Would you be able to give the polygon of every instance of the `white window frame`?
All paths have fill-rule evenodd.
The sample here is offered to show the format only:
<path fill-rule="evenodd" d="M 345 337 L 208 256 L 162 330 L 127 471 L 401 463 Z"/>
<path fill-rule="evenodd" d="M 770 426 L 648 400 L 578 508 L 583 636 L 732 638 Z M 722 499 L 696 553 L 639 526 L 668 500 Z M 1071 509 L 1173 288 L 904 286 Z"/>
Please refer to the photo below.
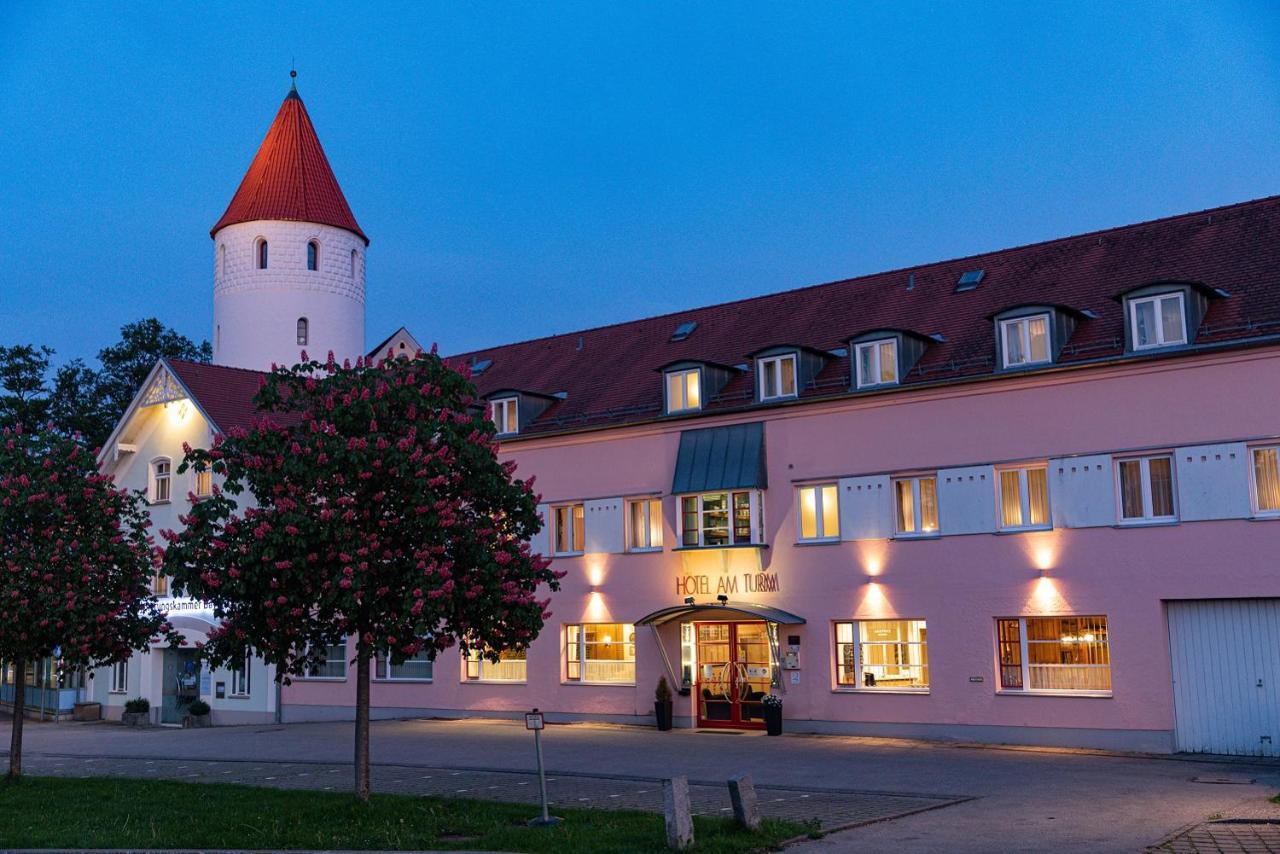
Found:
<path fill-rule="evenodd" d="M 1166 524 L 1179 521 L 1179 515 L 1177 477 L 1175 455 L 1167 452 L 1135 456 L 1117 457 L 1114 461 L 1114 469 L 1116 505 L 1116 517 L 1120 525 Z M 1158 516 L 1152 515 L 1154 506 L 1150 474 L 1150 462 L 1157 459 L 1165 459 L 1169 460 L 1170 478 L 1170 502 L 1172 515 Z M 1140 465 L 1140 483 L 1143 515 L 1138 517 L 1125 517 L 1124 512 L 1124 483 L 1122 473 L 1123 464 L 1137 461 Z"/>
<path fill-rule="evenodd" d="M 860 388 L 895 385 L 900 382 L 899 367 L 899 355 L 898 340 L 891 337 L 856 343 L 854 354 L 854 363 L 856 386 Z M 882 373 L 883 365 L 881 353 L 881 347 L 888 343 L 892 349 L 893 371 L 893 379 L 887 381 L 879 379 Z M 862 353 L 868 350 L 872 353 L 872 378 L 864 377 L 862 366 Z"/>
<path fill-rule="evenodd" d="M 837 483 L 828 482 L 800 485 L 796 491 L 796 542 L 809 543 L 831 543 L 840 541 L 839 500 L 839 488 Z M 804 535 L 804 517 L 807 493 L 812 493 L 815 535 L 808 537 Z M 825 524 L 827 497 L 833 498 L 835 503 L 835 531 L 827 532 Z"/>
<path fill-rule="evenodd" d="M 1114 688 L 1114 673 L 1110 647 L 1110 625 L 1109 616 L 1105 614 L 1043 614 L 1023 616 L 997 617 L 993 624 L 995 647 L 995 685 L 997 694 L 1095 697 L 1112 697 Z M 1027 621 L 1041 619 L 1066 619 L 1070 618 L 1083 619 L 1095 618 L 1105 620 L 1107 639 L 1106 643 L 1108 664 L 1104 665 L 1059 665 L 1082 667 L 1107 668 L 1112 686 L 1111 690 L 1083 689 L 1051 689 L 1030 687 L 1031 678 Z M 1022 688 L 1004 687 L 1001 669 L 999 623 L 1006 620 L 1018 622 Z"/>
<path fill-rule="evenodd" d="M 791 399 L 798 397 L 800 383 L 798 358 L 796 353 L 786 353 L 773 356 L 764 357 L 757 359 L 758 393 L 759 400 L 763 402 Z M 788 392 L 783 390 L 783 364 L 789 361 L 792 366 L 792 390 Z M 778 393 L 771 396 L 766 394 L 766 380 L 770 374 L 774 374 L 775 382 Z"/>
<path fill-rule="evenodd" d="M 154 505 L 170 503 L 172 499 L 173 479 L 173 468 L 171 458 L 162 456 L 152 459 L 149 466 L 149 503 Z M 162 465 L 166 467 L 162 475 L 158 469 Z M 161 495 L 163 483 L 163 498 Z"/>
<path fill-rule="evenodd" d="M 392 665 L 390 656 L 381 656 L 376 656 L 373 677 L 375 681 L 426 684 L 434 682 L 434 661 L 429 658 L 426 659 L 430 675 L 422 677 L 399 676 L 393 675 L 393 668 L 400 665 Z M 418 654 L 426 655 L 425 648 Z"/>
<path fill-rule="evenodd" d="M 590 622 L 592 623 L 568 623 L 564 625 L 564 665 L 564 681 L 569 684 L 614 686 L 635 686 L 636 655 L 635 624 Z M 617 625 L 621 627 L 624 637 L 616 642 L 630 648 L 630 657 L 616 660 L 602 659 L 590 659 L 586 657 L 585 628 L 600 625 Z M 588 663 L 594 661 L 631 664 L 631 678 L 627 680 L 605 680 L 585 678 Z M 571 631 L 575 627 L 578 631 L 578 641 L 570 641 Z M 571 649 L 576 643 L 577 649 L 577 658 L 570 658 Z M 576 663 L 578 676 L 571 675 Z M 630 629 L 630 640 L 626 639 L 626 629 Z"/>
<path fill-rule="evenodd" d="M 699 411 L 702 407 L 703 396 L 702 369 L 695 367 L 664 372 L 664 394 L 666 402 L 666 413 L 671 414 Z M 691 375 L 695 386 L 696 405 L 689 405 L 689 379 Z M 678 401 L 672 399 L 672 390 L 673 380 L 679 378 L 680 397 Z"/>
<path fill-rule="evenodd" d="M 251 668 L 253 657 L 251 653 L 246 653 L 243 660 L 238 667 L 229 667 L 229 697 L 243 699 L 251 696 Z"/>
<path fill-rule="evenodd" d="M 1047 463 L 1033 463 L 1014 466 L 1008 466 L 996 469 L 996 488 L 997 494 L 996 515 L 998 528 L 1003 531 L 1031 531 L 1052 529 L 1052 497 L 1050 493 Z M 1021 518 L 1024 523 L 1017 525 L 1006 525 L 1004 521 L 1004 473 L 1016 472 L 1018 476 L 1018 484 Z M 1044 472 L 1046 502 L 1044 523 L 1031 524 L 1031 502 L 1029 486 L 1029 471 L 1040 470 Z"/>
<path fill-rule="evenodd" d="M 304 316 L 297 318 L 296 325 L 296 342 L 297 346 L 308 346 L 310 337 L 309 332 L 309 319 Z"/>
<path fill-rule="evenodd" d="M 1188 344 L 1188 321 L 1185 309 L 1186 303 L 1182 291 L 1173 291 L 1129 300 L 1128 305 L 1131 342 L 1133 350 L 1146 350 L 1170 346 Z M 1167 299 L 1177 299 L 1182 320 L 1182 338 L 1177 340 L 1166 340 L 1163 317 L 1160 303 Z M 1149 303 L 1154 304 L 1155 334 L 1156 342 L 1144 345 L 1138 343 L 1138 306 Z"/>
<path fill-rule="evenodd" d="M 197 500 L 212 497 L 213 473 L 211 468 L 198 469 L 193 465 L 191 468 L 191 491 Z"/>
<path fill-rule="evenodd" d="M 677 513 L 677 549 L 709 548 L 714 549 L 761 545 L 764 541 L 763 534 L 764 523 L 762 498 L 759 490 L 751 489 L 737 489 L 718 492 L 695 493 L 678 496 Z M 728 542 L 723 544 L 707 544 L 706 539 L 707 528 L 703 523 L 706 514 L 705 499 L 725 495 L 728 511 Z M 734 495 L 748 494 L 751 531 L 749 542 L 735 542 L 735 512 Z M 686 499 L 695 499 L 697 503 L 697 517 L 699 521 L 697 544 L 685 544 L 684 505 Z"/>
<path fill-rule="evenodd" d="M 1049 313 L 1039 313 L 1000 320 L 1002 361 L 1004 368 L 1019 368 L 1034 365 L 1053 363 L 1053 353 L 1052 338 L 1053 334 L 1052 319 Z M 1045 321 L 1046 353 L 1044 359 L 1037 359 L 1032 356 L 1030 322 L 1037 319 Z M 1021 351 L 1027 356 L 1023 361 L 1011 362 L 1010 357 L 1009 337 L 1012 333 L 1018 335 Z"/>
<path fill-rule="evenodd" d="M 528 649 L 518 651 L 523 653 L 523 659 L 511 659 L 524 661 L 524 677 L 517 679 L 499 678 L 486 675 L 485 669 L 502 666 L 490 661 L 484 657 L 481 650 L 472 650 L 463 656 L 462 674 L 464 683 L 511 684 L 526 684 L 528 680 Z"/>
<path fill-rule="evenodd" d="M 584 554 L 585 548 L 585 506 L 583 502 L 570 502 L 550 506 L 551 521 L 551 551 L 554 556 L 572 556 Z M 562 511 L 568 511 L 563 514 L 568 523 L 568 534 L 566 541 L 570 547 L 566 550 L 559 550 Z M 582 526 L 582 531 L 577 530 L 579 522 Z"/>
<path fill-rule="evenodd" d="M 306 267 L 309 272 L 318 272 L 320 269 L 320 255 L 321 249 L 319 239 L 312 238 L 307 241 L 306 252 Z"/>
<path fill-rule="evenodd" d="M 892 617 L 880 619 L 835 620 L 832 624 L 833 669 L 831 674 L 835 691 L 840 692 L 879 694 L 909 694 L 926 695 L 930 693 L 932 681 L 932 664 L 928 663 L 928 640 L 918 641 L 892 642 L 898 644 L 916 645 L 923 650 L 922 660 L 927 663 L 919 665 L 899 665 L 906 667 L 923 667 L 929 672 L 928 684 L 922 687 L 872 687 L 865 684 L 863 653 L 863 644 L 880 644 L 878 641 L 862 641 L 862 627 L 864 623 L 884 622 L 922 622 L 927 633 L 927 622 L 924 618 Z M 839 676 L 841 646 L 844 642 L 839 641 L 840 628 L 843 624 L 851 627 L 853 654 L 853 669 L 859 679 L 856 684 L 840 683 Z"/>
<path fill-rule="evenodd" d="M 109 693 L 114 694 L 128 694 L 128 660 L 114 663 L 111 667 L 111 680 Z"/>
<path fill-rule="evenodd" d="M 1280 445 L 1271 444 L 1249 447 L 1249 459 L 1251 504 L 1254 515 L 1261 518 L 1273 518 L 1280 517 L 1280 507 L 1274 508 L 1261 508 L 1260 503 L 1257 479 L 1257 455 L 1261 452 L 1272 452 L 1280 459 Z"/>
<path fill-rule="evenodd" d="M 891 478 L 895 538 L 926 538 L 939 536 L 941 532 L 941 508 L 936 473 L 919 473 L 921 474 L 905 475 Z M 913 499 L 913 530 L 903 530 L 899 524 L 898 483 L 910 482 Z M 921 508 L 921 484 L 922 480 L 932 480 L 934 484 L 935 526 L 932 530 L 923 530 Z"/>
<path fill-rule="evenodd" d="M 332 650 L 340 648 L 342 652 L 341 656 L 342 670 L 342 676 L 312 675 L 313 670 L 309 668 L 306 675 L 297 678 L 314 681 L 320 681 L 339 682 L 346 681 L 349 670 L 349 661 L 347 644 L 345 640 L 337 644 L 327 645 L 326 650 L 332 655 Z M 339 659 L 326 658 L 325 663 L 331 664 Z"/>
<path fill-rule="evenodd" d="M 663 534 L 664 524 L 661 499 L 654 497 L 629 498 L 625 503 L 626 548 L 630 552 L 655 552 L 663 550 Z M 634 516 L 638 509 L 644 534 L 642 538 L 637 535 Z M 654 513 L 657 513 L 656 526 L 656 542 L 654 536 L 655 530 L 654 521 Z"/>
<path fill-rule="evenodd" d="M 519 398 L 515 396 L 495 398 L 490 402 L 491 412 L 491 418 L 497 429 L 497 434 L 501 436 L 517 435 L 519 431 Z M 511 422 L 514 422 L 514 429 L 507 429 Z"/>

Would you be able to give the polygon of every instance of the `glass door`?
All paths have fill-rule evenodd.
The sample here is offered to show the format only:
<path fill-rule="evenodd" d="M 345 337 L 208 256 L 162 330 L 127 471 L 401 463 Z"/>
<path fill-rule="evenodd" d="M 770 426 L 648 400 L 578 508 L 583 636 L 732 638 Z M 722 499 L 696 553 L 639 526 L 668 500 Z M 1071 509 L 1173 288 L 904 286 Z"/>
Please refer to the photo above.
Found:
<path fill-rule="evenodd" d="M 764 622 L 697 623 L 695 627 L 697 674 L 694 687 L 697 705 L 697 726 L 702 727 L 763 728 L 763 699 L 769 692 L 771 681 L 771 661 L 767 628 Z"/>
<path fill-rule="evenodd" d="M 199 677 L 200 669 L 195 650 L 187 649 L 164 649 L 161 717 L 161 723 L 180 724 L 187 713 L 187 708 L 199 695 Z"/>

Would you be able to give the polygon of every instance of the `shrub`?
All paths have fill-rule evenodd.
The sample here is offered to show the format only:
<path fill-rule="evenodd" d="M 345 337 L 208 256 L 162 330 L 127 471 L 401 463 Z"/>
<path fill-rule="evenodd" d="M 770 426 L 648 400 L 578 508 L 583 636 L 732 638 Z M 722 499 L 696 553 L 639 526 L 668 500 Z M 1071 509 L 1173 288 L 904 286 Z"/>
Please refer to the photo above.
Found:
<path fill-rule="evenodd" d="M 200 699 L 196 699 L 189 706 L 189 713 L 194 716 L 200 716 L 210 714 L 211 708 L 208 703 Z"/>
<path fill-rule="evenodd" d="M 661 676 L 655 689 L 655 700 L 662 703 L 672 702 L 672 694 L 671 689 L 665 677 Z"/>
<path fill-rule="evenodd" d="M 125 711 L 131 713 L 145 713 L 149 711 L 150 707 L 149 700 L 143 697 L 138 697 L 125 702 Z"/>

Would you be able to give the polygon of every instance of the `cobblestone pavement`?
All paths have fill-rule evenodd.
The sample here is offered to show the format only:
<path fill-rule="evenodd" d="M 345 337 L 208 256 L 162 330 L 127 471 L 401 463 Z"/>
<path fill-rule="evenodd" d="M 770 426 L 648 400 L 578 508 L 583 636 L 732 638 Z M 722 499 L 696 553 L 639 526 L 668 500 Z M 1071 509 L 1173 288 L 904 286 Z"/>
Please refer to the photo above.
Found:
<path fill-rule="evenodd" d="M 299 762 L 233 761 L 120 757 L 89 757 L 51 753 L 28 753 L 23 756 L 25 774 L 72 777 L 111 776 L 196 782 L 220 782 L 297 789 L 346 791 L 352 784 L 351 764 Z M 763 815 L 799 821 L 816 820 L 822 829 L 829 830 L 892 819 L 961 802 L 970 798 L 949 795 L 770 786 L 756 787 Z M 412 765 L 378 764 L 372 770 L 375 792 L 473 798 L 536 804 L 539 798 L 537 773 L 498 769 L 429 767 Z M 551 806 L 662 812 L 662 780 L 652 778 L 555 773 L 546 778 Z M 690 781 L 690 799 L 694 815 L 728 815 L 732 812 L 726 782 Z"/>
<path fill-rule="evenodd" d="M 1172 852 L 1176 854 L 1267 854 L 1280 851 L 1280 822 L 1250 819 L 1238 819 L 1203 823 L 1179 833 L 1159 845 L 1148 850 L 1152 852 Z"/>

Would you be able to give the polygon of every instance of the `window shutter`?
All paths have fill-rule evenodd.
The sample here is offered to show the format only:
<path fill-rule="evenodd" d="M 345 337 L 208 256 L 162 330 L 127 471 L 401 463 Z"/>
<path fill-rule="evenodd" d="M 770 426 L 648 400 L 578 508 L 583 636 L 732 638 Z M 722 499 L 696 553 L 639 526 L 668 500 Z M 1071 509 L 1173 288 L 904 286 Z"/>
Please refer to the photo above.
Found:
<path fill-rule="evenodd" d="M 585 531 L 585 553 L 616 553 L 624 551 L 624 502 L 621 497 L 584 501 Z"/>
<path fill-rule="evenodd" d="M 845 541 L 868 539 L 884 539 L 893 536 L 892 506 L 890 478 L 884 475 L 875 476 L 844 478 L 838 481 L 839 506 L 841 539 Z"/>
<path fill-rule="evenodd" d="M 1054 526 L 1064 528 L 1107 526 L 1115 525 L 1117 516 L 1113 464 L 1110 455 L 1093 455 L 1050 460 L 1049 465 L 1050 505 Z"/>
<path fill-rule="evenodd" d="M 1244 518 L 1251 515 L 1250 491 L 1249 450 L 1243 442 L 1177 448 L 1174 452 L 1175 481 L 1178 498 L 1178 516 L 1183 520 L 1202 520 Z"/>
<path fill-rule="evenodd" d="M 996 529 L 996 487 L 994 469 L 990 465 L 938 470 L 937 477 L 938 511 L 940 532 L 944 535 L 959 534 L 990 533 Z"/>
<path fill-rule="evenodd" d="M 543 522 L 543 526 L 540 532 L 531 539 L 530 544 L 532 552 L 549 556 L 551 552 L 551 530 L 552 520 L 548 504 L 539 504 L 536 509 Z"/>

